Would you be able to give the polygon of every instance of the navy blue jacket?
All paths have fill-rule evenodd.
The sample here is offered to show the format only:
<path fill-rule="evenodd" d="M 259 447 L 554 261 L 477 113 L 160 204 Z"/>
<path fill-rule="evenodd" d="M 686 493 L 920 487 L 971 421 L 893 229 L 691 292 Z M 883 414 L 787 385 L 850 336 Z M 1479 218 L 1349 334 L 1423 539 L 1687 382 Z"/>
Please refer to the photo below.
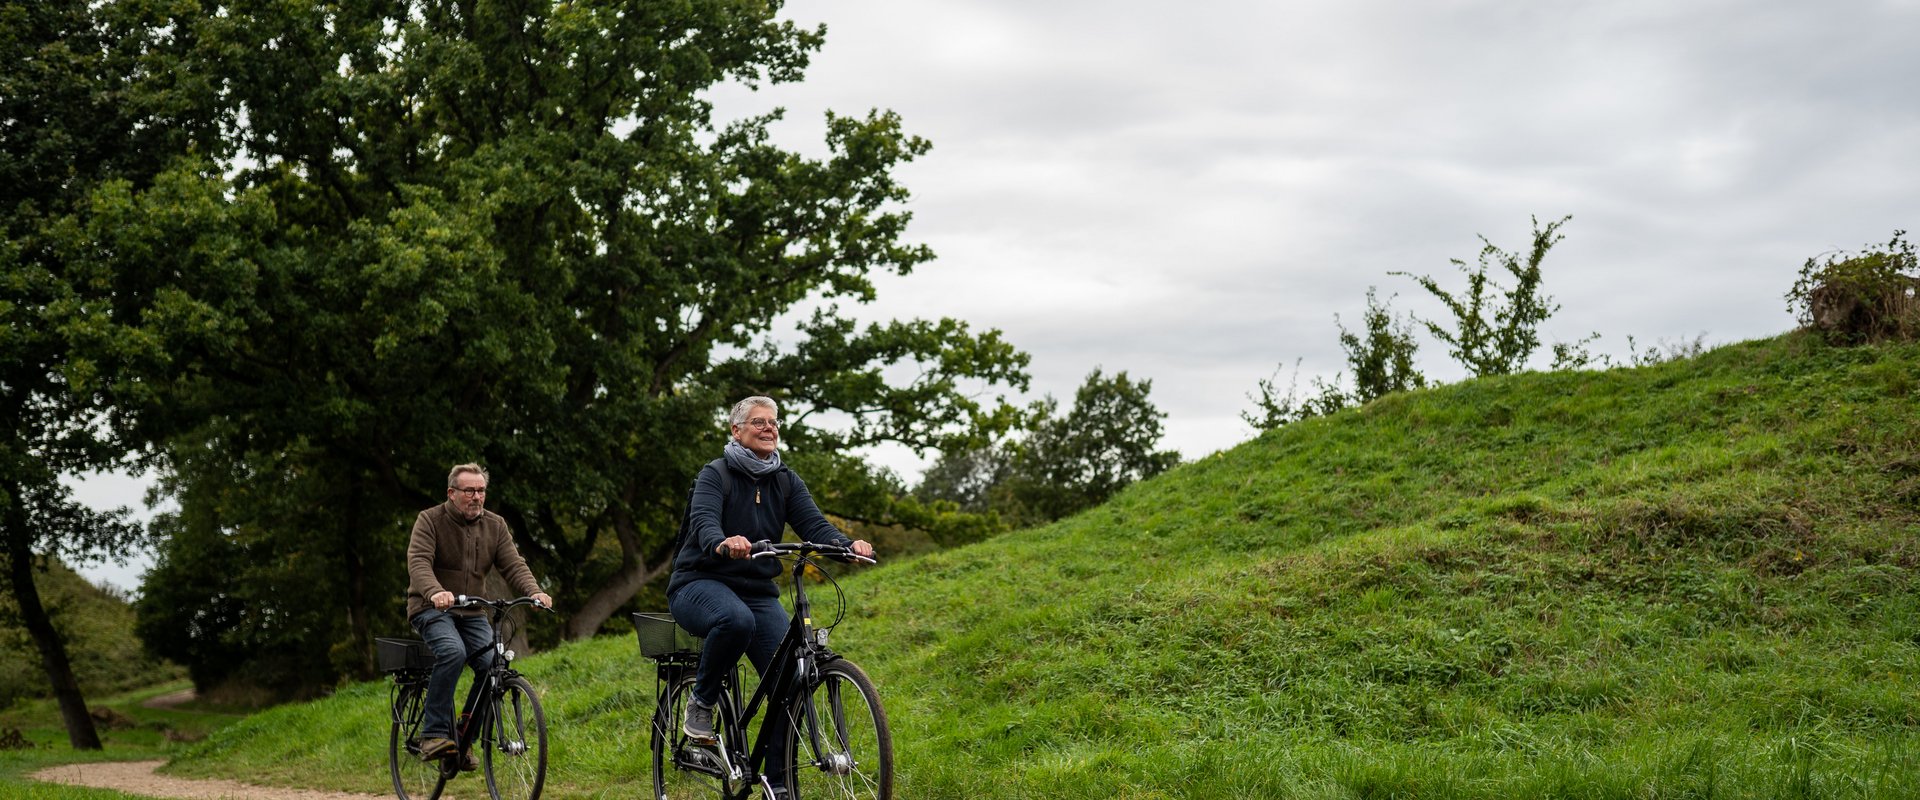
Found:
<path fill-rule="evenodd" d="M 670 598 L 679 587 L 696 580 L 707 579 L 722 581 L 740 596 L 778 596 L 781 590 L 775 580 L 782 572 L 782 562 L 776 558 L 734 559 L 716 554 L 715 550 L 726 537 L 739 534 L 751 541 L 782 541 L 788 524 L 804 540 L 825 544 L 851 545 L 852 540 L 836 528 L 819 510 L 798 475 L 785 468 L 757 479 L 729 466 L 721 459 L 704 466 L 696 479 L 688 512 L 688 531 L 676 556 L 667 592 Z M 731 493 L 724 496 L 720 469 L 730 470 Z"/>

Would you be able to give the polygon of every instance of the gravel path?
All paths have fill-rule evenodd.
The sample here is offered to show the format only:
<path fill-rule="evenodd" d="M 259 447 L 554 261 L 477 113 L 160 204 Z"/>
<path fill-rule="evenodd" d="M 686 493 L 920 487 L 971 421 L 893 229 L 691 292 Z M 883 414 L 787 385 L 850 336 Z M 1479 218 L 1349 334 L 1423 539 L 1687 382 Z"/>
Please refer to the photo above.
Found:
<path fill-rule="evenodd" d="M 257 786 L 226 780 L 189 779 L 158 775 L 154 771 L 165 762 L 159 761 L 101 762 L 55 766 L 33 773 L 30 777 L 39 781 L 108 789 L 136 795 L 174 800 L 370 800 L 386 796 Z"/>
<path fill-rule="evenodd" d="M 196 691 L 191 688 L 186 689 L 148 699 L 142 705 L 149 708 L 162 709 L 172 708 L 191 700 L 197 697 Z"/>

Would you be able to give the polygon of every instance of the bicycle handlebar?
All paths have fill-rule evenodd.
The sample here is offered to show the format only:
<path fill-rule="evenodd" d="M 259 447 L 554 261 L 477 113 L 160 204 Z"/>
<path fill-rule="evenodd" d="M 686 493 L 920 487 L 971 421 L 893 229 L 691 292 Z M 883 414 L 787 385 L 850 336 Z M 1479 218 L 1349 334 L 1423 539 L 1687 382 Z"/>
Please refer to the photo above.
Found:
<path fill-rule="evenodd" d="M 752 543 L 749 558 L 774 557 L 790 554 L 798 554 L 802 555 L 818 553 L 832 557 L 853 560 L 871 564 L 878 564 L 876 559 L 855 553 L 850 547 L 836 544 L 819 544 L 811 542 L 775 543 L 765 539 Z"/>
<path fill-rule="evenodd" d="M 484 606 L 491 607 L 500 611 L 523 605 L 532 605 L 550 612 L 554 611 L 550 606 L 542 605 L 531 597 L 521 597 L 510 600 L 494 600 L 478 597 L 457 594 L 451 607 L 458 608 L 468 608 Z"/>

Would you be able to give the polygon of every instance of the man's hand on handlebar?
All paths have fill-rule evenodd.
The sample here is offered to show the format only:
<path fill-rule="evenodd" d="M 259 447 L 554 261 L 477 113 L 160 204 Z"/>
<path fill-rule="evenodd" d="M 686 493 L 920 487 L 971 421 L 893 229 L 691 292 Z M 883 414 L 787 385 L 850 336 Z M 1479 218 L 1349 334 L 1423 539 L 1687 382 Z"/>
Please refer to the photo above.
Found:
<path fill-rule="evenodd" d="M 856 540 L 852 542 L 851 549 L 857 555 L 871 559 L 874 555 L 874 548 L 870 543 L 864 540 Z"/>
<path fill-rule="evenodd" d="M 438 610 L 445 611 L 457 605 L 464 607 L 471 607 L 477 604 L 488 602 L 477 596 L 457 596 L 449 591 L 442 591 L 429 597 L 429 602 Z M 527 598 L 549 611 L 554 610 L 552 598 L 544 592 L 536 592 Z"/>

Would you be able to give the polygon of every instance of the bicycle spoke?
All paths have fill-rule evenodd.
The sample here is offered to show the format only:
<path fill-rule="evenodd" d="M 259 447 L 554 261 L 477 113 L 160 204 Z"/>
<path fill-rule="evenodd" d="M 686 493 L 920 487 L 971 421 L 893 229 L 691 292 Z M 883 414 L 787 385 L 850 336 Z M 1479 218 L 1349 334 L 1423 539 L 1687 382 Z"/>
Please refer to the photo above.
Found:
<path fill-rule="evenodd" d="M 666 706 L 654 715 L 651 733 L 651 745 L 654 797 L 658 800 L 694 800 L 698 798 L 726 797 L 740 788 L 741 783 L 730 778 L 730 768 L 722 754 L 723 748 L 697 744 L 689 740 L 680 730 L 686 703 L 692 695 L 693 679 L 690 674 L 671 687 Z M 715 710 L 715 731 L 723 742 L 729 737 L 728 720 L 732 718 L 733 708 L 730 699 L 723 693 L 721 703 Z"/>
<path fill-rule="evenodd" d="M 439 761 L 423 762 L 418 758 L 420 727 L 424 714 L 423 702 L 424 684 L 402 688 L 391 711 L 389 751 L 390 771 L 396 795 L 402 800 L 434 800 L 440 796 L 446 780 Z"/>
<path fill-rule="evenodd" d="M 503 692 L 494 699 L 489 725 L 477 746 L 484 750 L 483 763 L 492 800 L 537 800 L 543 788 L 546 762 L 546 732 L 543 712 L 537 697 L 524 679 L 516 676 L 509 679 Z"/>
<path fill-rule="evenodd" d="M 795 746 L 793 779 L 798 797 L 807 800 L 888 800 L 892 795 L 892 757 L 891 738 L 884 711 L 869 678 L 855 666 L 838 660 L 823 667 L 818 683 L 800 707 L 790 733 Z"/>

